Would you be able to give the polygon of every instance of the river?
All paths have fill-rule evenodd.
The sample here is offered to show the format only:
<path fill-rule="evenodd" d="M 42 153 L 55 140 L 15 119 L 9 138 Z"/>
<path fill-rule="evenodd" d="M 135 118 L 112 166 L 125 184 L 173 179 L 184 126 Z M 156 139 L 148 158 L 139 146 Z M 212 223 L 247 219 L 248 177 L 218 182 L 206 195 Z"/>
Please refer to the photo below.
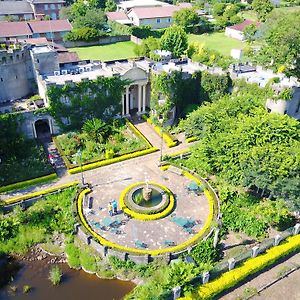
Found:
<path fill-rule="evenodd" d="M 100 279 L 95 275 L 88 274 L 83 271 L 78 271 L 70 269 L 67 264 L 59 264 L 59 265 L 63 272 L 63 276 L 61 284 L 58 286 L 53 286 L 48 278 L 50 265 L 42 261 L 21 261 L 17 263 L 21 266 L 18 271 L 13 271 L 12 274 L 5 274 L 13 277 L 13 281 L 0 290 L 0 300 L 54 300 L 87 300 L 91 299 L 108 300 L 116 300 L 121 299 L 134 288 L 134 284 L 130 282 L 126 282 L 118 280 L 106 280 Z M 30 285 L 32 288 L 28 294 L 23 294 L 23 285 Z M 12 291 L 11 286 L 17 286 L 17 292 Z"/>

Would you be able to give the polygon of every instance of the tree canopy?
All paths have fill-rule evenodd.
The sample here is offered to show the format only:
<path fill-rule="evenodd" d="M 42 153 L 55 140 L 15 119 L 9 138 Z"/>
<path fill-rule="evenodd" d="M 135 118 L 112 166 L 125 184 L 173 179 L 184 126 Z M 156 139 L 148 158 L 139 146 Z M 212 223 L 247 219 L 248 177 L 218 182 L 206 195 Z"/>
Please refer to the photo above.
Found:
<path fill-rule="evenodd" d="M 265 21 L 267 17 L 268 14 L 272 11 L 274 7 L 271 1 L 272 0 L 253 0 L 252 5 L 253 10 L 256 11 L 259 20 L 261 21 Z"/>
<path fill-rule="evenodd" d="M 187 35 L 183 29 L 183 28 L 177 25 L 174 25 L 168 28 L 167 28 L 165 32 L 161 38 L 161 47 L 163 50 L 167 50 L 172 52 L 173 57 L 180 57 L 186 50 L 188 46 L 188 40 Z"/>
<path fill-rule="evenodd" d="M 273 12 L 270 16 L 262 29 L 262 37 L 263 45 L 258 54 L 252 57 L 260 63 L 277 71 L 282 65 L 290 75 L 300 76 L 300 30 L 299 32 L 300 24 L 300 11 L 296 11 L 294 12 Z"/>
<path fill-rule="evenodd" d="M 194 9 L 189 8 L 185 8 L 175 12 L 173 15 L 174 23 L 182 27 L 187 31 L 188 28 L 190 27 L 198 24 L 200 19 L 198 15 Z"/>

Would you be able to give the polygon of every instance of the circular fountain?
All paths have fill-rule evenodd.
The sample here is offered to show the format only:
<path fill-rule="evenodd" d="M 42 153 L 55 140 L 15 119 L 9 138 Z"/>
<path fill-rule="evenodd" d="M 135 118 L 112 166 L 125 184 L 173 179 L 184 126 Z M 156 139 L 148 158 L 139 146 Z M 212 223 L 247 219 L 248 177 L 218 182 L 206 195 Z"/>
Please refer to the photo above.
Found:
<path fill-rule="evenodd" d="M 127 188 L 125 194 L 122 198 L 121 208 L 124 201 L 123 210 L 128 210 L 138 214 L 151 215 L 160 213 L 168 207 L 170 203 L 170 196 L 174 200 L 172 193 L 165 187 L 161 185 L 154 183 L 148 183 L 148 181 L 134 184 Z"/>

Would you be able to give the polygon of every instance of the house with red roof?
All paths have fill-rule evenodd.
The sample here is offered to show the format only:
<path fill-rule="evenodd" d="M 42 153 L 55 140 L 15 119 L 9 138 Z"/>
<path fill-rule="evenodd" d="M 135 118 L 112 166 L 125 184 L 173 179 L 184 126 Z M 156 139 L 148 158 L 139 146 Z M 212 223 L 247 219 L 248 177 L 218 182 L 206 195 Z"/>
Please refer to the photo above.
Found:
<path fill-rule="evenodd" d="M 31 38 L 46 38 L 49 40 L 58 42 L 62 41 L 64 35 L 72 30 L 72 26 L 68 20 L 49 20 L 45 21 L 39 21 L 7 22 L 0 22 L 0 41 L 13 40 L 17 40 L 15 39 L 21 40 Z"/>
<path fill-rule="evenodd" d="M 167 5 L 169 6 L 155 7 L 147 7 L 149 8 L 142 7 L 134 8 L 129 11 L 127 15 L 130 20 L 131 20 L 133 25 L 138 26 L 150 26 L 154 29 L 167 28 L 173 24 L 173 19 L 172 17 L 175 12 L 183 8 L 183 7 L 175 5 Z"/>
<path fill-rule="evenodd" d="M 229 37 L 237 39 L 241 41 L 244 41 L 245 39 L 244 33 L 243 33 L 246 27 L 253 24 L 254 25 L 258 28 L 261 24 L 262 23 L 250 20 L 245 20 L 245 21 L 239 24 L 234 24 L 236 25 L 226 27 L 225 31 L 225 35 Z"/>

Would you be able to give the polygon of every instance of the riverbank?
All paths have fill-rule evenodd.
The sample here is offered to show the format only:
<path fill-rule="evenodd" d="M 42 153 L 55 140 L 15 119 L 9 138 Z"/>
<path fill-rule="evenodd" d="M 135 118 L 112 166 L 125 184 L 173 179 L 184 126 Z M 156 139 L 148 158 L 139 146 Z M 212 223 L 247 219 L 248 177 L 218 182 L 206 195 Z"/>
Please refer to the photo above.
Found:
<path fill-rule="evenodd" d="M 7 271 L 6 276 L 9 281 L 7 285 L 0 290 L 0 300 L 21 300 L 30 298 L 32 300 L 52 300 L 53 296 L 57 300 L 64 300 L 68 299 L 77 300 L 84 298 L 87 294 L 91 297 L 98 298 L 100 294 L 103 299 L 121 299 L 134 288 L 135 285 L 132 282 L 113 279 L 109 280 L 100 279 L 95 275 L 88 274 L 82 270 L 77 271 L 69 268 L 63 256 L 50 256 L 35 246 L 27 255 L 13 258 L 9 258 Z M 57 265 L 61 268 L 63 275 L 61 284 L 54 287 L 48 278 L 50 269 L 53 265 Z M 23 293 L 23 287 L 27 285 L 31 288 L 27 295 Z"/>

